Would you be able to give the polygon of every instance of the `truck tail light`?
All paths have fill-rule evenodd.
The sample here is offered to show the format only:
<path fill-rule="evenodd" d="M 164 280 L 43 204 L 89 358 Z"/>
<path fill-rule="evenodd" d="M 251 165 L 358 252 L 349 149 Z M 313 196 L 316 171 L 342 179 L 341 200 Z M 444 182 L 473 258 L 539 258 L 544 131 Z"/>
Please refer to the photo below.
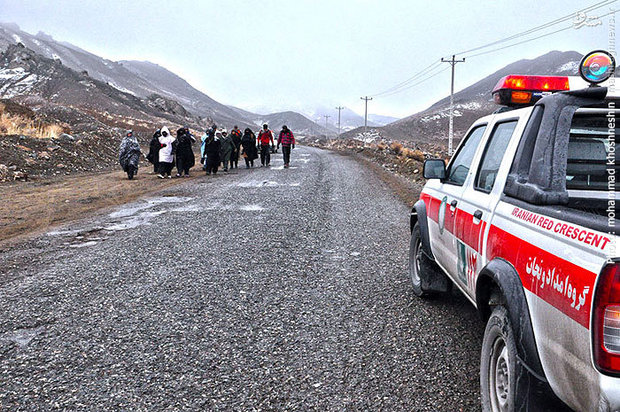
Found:
<path fill-rule="evenodd" d="M 612 263 L 604 267 L 600 275 L 594 298 L 593 319 L 592 331 L 593 335 L 593 351 L 594 363 L 598 370 L 604 373 L 613 375 L 620 376 L 620 278 L 619 263 Z"/>

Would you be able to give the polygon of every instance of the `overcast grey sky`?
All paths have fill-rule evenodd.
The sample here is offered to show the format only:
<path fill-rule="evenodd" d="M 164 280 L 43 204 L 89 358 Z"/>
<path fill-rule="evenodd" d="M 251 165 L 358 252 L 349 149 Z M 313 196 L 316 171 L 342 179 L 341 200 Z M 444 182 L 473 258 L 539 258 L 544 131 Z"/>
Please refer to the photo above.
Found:
<path fill-rule="evenodd" d="M 17 23 L 23 30 L 34 34 L 39 30 L 109 59 L 149 60 L 174 71 L 196 87 L 220 102 L 259 112 L 341 105 L 363 114 L 363 103 L 359 96 L 376 94 L 407 79 L 439 58 L 482 45 L 546 23 L 597 3 L 601 0 L 481 0 L 476 1 L 350 0 L 246 0 L 242 1 L 136 0 L 52 0 L 0 0 L 0 21 Z M 532 58 L 552 50 L 575 50 L 583 53 L 595 49 L 608 49 L 609 17 L 603 17 L 599 26 L 574 28 L 531 42 L 475 58 L 457 66 L 456 90 L 463 88 L 509 63 L 522 58 Z M 426 107 L 449 93 L 450 77 L 448 69 L 427 82 L 392 96 L 378 97 L 369 103 L 369 112 L 403 117 Z M 587 13 L 591 17 L 602 16 L 619 4 L 615 4 Z M 538 35 L 572 25 L 569 21 L 535 34 Z M 446 67 L 439 64 L 428 70 L 430 75 Z"/>

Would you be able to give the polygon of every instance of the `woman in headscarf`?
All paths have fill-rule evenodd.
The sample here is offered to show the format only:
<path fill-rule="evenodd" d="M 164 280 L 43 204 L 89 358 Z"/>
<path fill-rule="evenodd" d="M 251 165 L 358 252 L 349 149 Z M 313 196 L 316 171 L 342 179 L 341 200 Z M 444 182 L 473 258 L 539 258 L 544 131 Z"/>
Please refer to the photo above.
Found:
<path fill-rule="evenodd" d="M 159 168 L 159 151 L 161 147 L 159 140 L 161 133 L 159 129 L 153 134 L 149 147 L 149 152 L 146 157 L 149 162 L 153 164 L 154 170 L 153 168 L 153 173 L 157 173 Z"/>
<path fill-rule="evenodd" d="M 258 158 L 258 150 L 256 146 L 256 139 L 255 135 L 250 128 L 246 128 L 243 136 L 241 140 L 242 151 L 242 155 L 244 158 L 246 164 L 246 168 L 254 167 L 254 160 Z"/>
<path fill-rule="evenodd" d="M 207 168 L 206 175 L 216 174 L 220 163 L 220 151 L 222 134 L 219 130 L 215 132 L 213 137 L 207 138 L 205 151 L 207 160 Z"/>
<path fill-rule="evenodd" d="M 211 128 L 206 129 L 205 133 L 201 138 L 201 163 L 203 164 L 203 168 L 202 168 L 205 172 L 207 169 L 207 155 L 206 151 L 207 141 L 208 140 L 214 137 L 215 131 L 217 128 L 215 124 L 210 127 Z"/>
<path fill-rule="evenodd" d="M 176 163 L 177 165 L 177 177 L 186 176 L 184 177 L 189 177 L 189 169 L 194 166 L 195 162 L 194 151 L 193 153 L 192 146 L 196 139 L 189 133 L 188 127 L 177 129 Z"/>
<path fill-rule="evenodd" d="M 229 163 L 231 163 L 231 157 L 234 150 L 234 144 L 231 136 L 227 134 L 226 129 L 222 130 L 222 135 L 220 153 L 220 159 L 223 165 L 223 170 L 227 172 L 228 170 Z"/>
<path fill-rule="evenodd" d="M 119 152 L 119 161 L 123 169 L 127 174 L 129 180 L 133 179 L 134 175 L 137 174 L 139 161 L 141 152 L 139 144 L 133 134 L 133 130 L 128 130 L 120 145 Z"/>
<path fill-rule="evenodd" d="M 234 146 L 233 151 L 231 155 L 231 168 L 238 168 L 238 164 L 240 152 L 240 146 L 242 137 L 242 133 L 236 124 L 231 131 L 231 138 L 233 142 Z"/>
<path fill-rule="evenodd" d="M 159 138 L 160 145 L 161 147 L 159 151 L 159 173 L 158 177 L 163 179 L 166 175 L 170 178 L 172 178 L 171 174 L 174 163 L 173 146 L 175 139 L 170 133 L 169 129 L 165 126 L 161 128 L 161 135 Z"/>

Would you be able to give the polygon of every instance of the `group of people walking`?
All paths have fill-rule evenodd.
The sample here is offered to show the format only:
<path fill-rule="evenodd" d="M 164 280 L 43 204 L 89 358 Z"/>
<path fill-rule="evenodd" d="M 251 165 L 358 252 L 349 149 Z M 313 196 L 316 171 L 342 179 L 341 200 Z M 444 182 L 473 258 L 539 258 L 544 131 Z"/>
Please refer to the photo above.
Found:
<path fill-rule="evenodd" d="M 281 145 L 285 168 L 289 168 L 291 151 L 295 146 L 295 137 L 285 124 L 277 137 L 277 146 L 274 140 L 274 136 L 268 125 L 264 124 L 257 137 L 250 128 L 246 128 L 243 134 L 236 124 L 229 133 L 225 128 L 219 128 L 214 124 L 206 130 L 201 138 L 200 155 L 200 161 L 203 169 L 207 175 L 216 175 L 221 165 L 224 171 L 238 168 L 239 157 L 243 157 L 247 169 L 254 167 L 254 161 L 260 157 L 261 167 L 270 167 L 271 153 L 277 151 Z M 197 140 L 191 133 L 187 126 L 177 129 L 176 137 L 172 136 L 168 128 L 164 126 L 153 134 L 149 147 L 149 152 L 145 158 L 154 165 L 154 171 L 160 179 L 172 178 L 172 173 L 175 163 L 177 168 L 177 177 L 189 177 L 189 171 L 195 164 L 195 155 L 192 147 Z M 128 130 L 126 135 L 121 144 L 119 158 L 122 167 L 130 179 L 137 171 L 140 149 L 136 139 L 133 135 L 133 131 Z"/>

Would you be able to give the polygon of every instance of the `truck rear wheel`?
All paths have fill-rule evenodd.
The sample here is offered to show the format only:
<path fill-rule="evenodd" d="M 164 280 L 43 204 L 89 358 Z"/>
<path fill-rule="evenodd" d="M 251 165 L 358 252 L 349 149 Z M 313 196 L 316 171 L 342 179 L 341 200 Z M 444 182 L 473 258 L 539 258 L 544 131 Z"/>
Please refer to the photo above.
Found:
<path fill-rule="evenodd" d="M 493 311 L 489 319 L 485 330 L 481 354 L 480 378 L 481 386 L 481 398 L 484 411 L 499 412 L 515 410 L 515 398 L 517 369 L 516 356 L 516 348 L 513 331 L 509 320 L 507 310 L 502 306 L 497 306 Z"/>

